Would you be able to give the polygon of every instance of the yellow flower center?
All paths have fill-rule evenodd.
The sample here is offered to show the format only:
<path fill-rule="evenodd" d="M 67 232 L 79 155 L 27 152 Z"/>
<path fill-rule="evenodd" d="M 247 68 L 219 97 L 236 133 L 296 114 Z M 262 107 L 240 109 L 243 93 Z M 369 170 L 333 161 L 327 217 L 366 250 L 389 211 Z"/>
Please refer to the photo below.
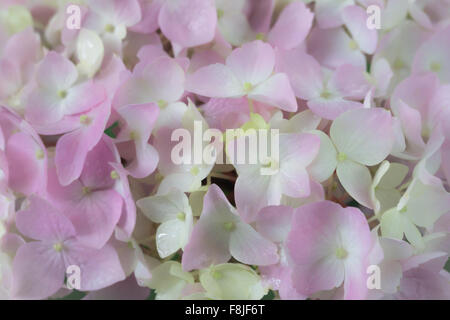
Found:
<path fill-rule="evenodd" d="M 341 247 L 337 248 L 335 253 L 337 258 L 340 259 L 344 259 L 348 256 L 348 252 L 345 249 Z"/>
<path fill-rule="evenodd" d="M 329 91 L 325 90 L 320 94 L 320 96 L 321 98 L 326 99 L 330 99 L 332 95 Z"/>
<path fill-rule="evenodd" d="M 344 153 L 339 153 L 337 157 L 338 161 L 341 162 L 345 161 L 347 159 L 347 155 Z"/>
<path fill-rule="evenodd" d="M 394 69 L 398 70 L 399 69 L 403 69 L 405 67 L 405 63 L 399 58 L 398 58 L 394 61 L 393 65 Z"/>
<path fill-rule="evenodd" d="M 58 92 L 58 96 L 62 99 L 65 99 L 67 96 L 67 91 L 63 90 L 62 90 Z"/>
<path fill-rule="evenodd" d="M 197 176 L 199 174 L 200 170 L 197 166 L 195 166 L 190 169 L 190 173 L 195 176 Z"/>
<path fill-rule="evenodd" d="M 116 30 L 115 29 L 114 25 L 111 24 L 107 24 L 105 27 L 105 31 L 111 33 L 112 33 Z"/>
<path fill-rule="evenodd" d="M 42 160 L 43 159 L 45 155 L 43 150 L 41 149 L 40 149 L 36 151 L 36 157 L 38 160 Z"/>
<path fill-rule="evenodd" d="M 110 175 L 111 179 L 115 180 L 119 179 L 119 173 L 118 175 L 117 171 L 113 170 L 114 171 L 111 171 Z"/>
<path fill-rule="evenodd" d="M 160 109 L 164 109 L 166 106 L 167 108 L 168 102 L 164 100 L 159 100 L 157 103 L 157 104 Z"/>
<path fill-rule="evenodd" d="M 217 9 L 217 15 L 218 19 L 221 19 L 223 17 L 224 13 L 225 12 L 221 9 Z"/>
<path fill-rule="evenodd" d="M 211 272 L 212 277 L 217 280 L 221 278 L 222 278 L 222 274 L 218 271 L 214 270 Z"/>
<path fill-rule="evenodd" d="M 265 35 L 264 33 L 259 33 L 256 35 L 256 39 L 259 40 L 264 41 L 266 36 Z"/>
<path fill-rule="evenodd" d="M 251 91 L 253 89 L 253 85 L 249 82 L 245 82 L 243 86 L 244 86 L 244 91 L 247 93 Z"/>
<path fill-rule="evenodd" d="M 349 48 L 352 50 L 357 50 L 359 47 L 356 41 L 352 40 L 349 42 Z"/>
<path fill-rule="evenodd" d="M 438 72 L 442 69 L 442 65 L 438 62 L 432 62 L 430 66 L 430 70 L 434 72 Z"/>
<path fill-rule="evenodd" d="M 135 131 L 131 131 L 129 135 L 130 139 L 133 140 L 137 140 L 139 137 L 139 133 Z"/>
<path fill-rule="evenodd" d="M 179 212 L 177 215 L 177 219 L 181 221 L 185 221 L 185 218 L 186 216 L 184 212 Z"/>
<path fill-rule="evenodd" d="M 84 186 L 83 188 L 82 186 L 82 194 L 84 195 L 88 195 L 91 191 L 89 187 Z"/>
<path fill-rule="evenodd" d="M 225 222 L 223 226 L 225 230 L 230 231 L 232 231 L 235 227 L 235 226 L 234 222 Z"/>
<path fill-rule="evenodd" d="M 61 252 L 63 248 L 63 247 L 62 243 L 58 242 L 58 243 L 53 244 L 53 249 L 57 252 Z"/>
<path fill-rule="evenodd" d="M 81 115 L 80 118 L 80 123 L 86 125 L 90 124 L 91 122 L 91 118 L 86 115 Z"/>

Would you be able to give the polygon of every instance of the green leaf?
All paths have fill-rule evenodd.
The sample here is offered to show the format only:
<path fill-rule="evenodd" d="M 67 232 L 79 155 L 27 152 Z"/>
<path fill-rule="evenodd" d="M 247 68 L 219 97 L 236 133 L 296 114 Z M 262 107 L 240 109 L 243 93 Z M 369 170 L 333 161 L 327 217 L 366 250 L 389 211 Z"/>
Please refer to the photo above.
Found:
<path fill-rule="evenodd" d="M 116 138 L 116 136 L 114 132 L 114 130 L 117 126 L 118 128 L 119 122 L 117 121 L 115 122 L 108 128 L 104 131 L 105 134 L 112 138 Z"/>

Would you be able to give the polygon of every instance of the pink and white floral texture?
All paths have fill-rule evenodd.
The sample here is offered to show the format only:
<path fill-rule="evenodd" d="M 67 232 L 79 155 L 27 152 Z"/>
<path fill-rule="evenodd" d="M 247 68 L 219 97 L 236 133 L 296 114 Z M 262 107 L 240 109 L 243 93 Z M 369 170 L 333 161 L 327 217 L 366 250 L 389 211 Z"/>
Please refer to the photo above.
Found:
<path fill-rule="evenodd" d="M 450 245 L 450 6 L 447 0 L 412 1 L 379 0 L 74 0 L 80 11 L 67 10 L 68 1 L 3 1 L 0 5 L 0 299 L 44 299 L 64 297 L 72 292 L 91 299 L 255 299 L 450 299 L 449 263 Z M 242 162 L 234 162 L 235 147 L 246 152 Z M 379 8 L 379 19 L 370 14 L 373 4 Z"/>

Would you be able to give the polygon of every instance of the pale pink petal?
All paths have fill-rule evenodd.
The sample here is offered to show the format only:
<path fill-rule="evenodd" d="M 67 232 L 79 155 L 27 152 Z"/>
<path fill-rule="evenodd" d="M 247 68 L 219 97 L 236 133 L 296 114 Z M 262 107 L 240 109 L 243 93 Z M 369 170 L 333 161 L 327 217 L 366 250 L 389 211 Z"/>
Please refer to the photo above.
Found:
<path fill-rule="evenodd" d="M 103 86 L 95 84 L 90 80 L 80 84 L 73 87 L 67 92 L 67 96 L 61 103 L 63 110 L 65 115 L 69 115 L 78 114 L 89 110 L 97 106 L 105 100 L 107 96 Z"/>
<path fill-rule="evenodd" d="M 66 242 L 67 250 L 65 253 L 66 257 L 66 266 L 73 265 L 79 266 L 81 275 L 80 284 L 82 291 L 90 291 L 102 289 L 112 285 L 117 282 L 124 280 L 126 276 L 123 269 L 116 251 L 112 245 L 108 244 L 97 250 L 87 247 L 74 240 L 71 240 Z"/>
<path fill-rule="evenodd" d="M 9 136 L 6 147 L 6 155 L 8 162 L 9 177 L 8 181 L 11 188 L 16 191 L 27 195 L 39 191 L 46 184 L 45 172 L 46 150 L 42 150 L 42 149 L 31 136 L 21 132 Z"/>
<path fill-rule="evenodd" d="M 44 299 L 54 294 L 60 289 L 64 282 L 65 272 L 64 264 L 62 254 L 55 251 L 51 244 L 47 244 L 39 242 L 30 242 L 20 247 L 14 259 L 13 266 L 13 297 L 17 299 Z"/>
<path fill-rule="evenodd" d="M 375 61 L 371 67 L 371 74 L 375 81 L 377 87 L 375 93 L 375 97 L 381 97 L 385 96 L 389 87 L 391 80 L 394 75 L 393 71 L 389 63 L 386 59 L 382 58 Z"/>
<path fill-rule="evenodd" d="M 136 221 L 136 205 L 131 193 L 130 186 L 126 170 L 122 166 L 117 163 L 110 164 L 119 175 L 120 183 L 118 189 L 123 198 L 124 204 L 121 216 L 117 224 L 117 227 L 124 231 L 127 236 L 130 237 L 135 227 Z"/>
<path fill-rule="evenodd" d="M 136 153 L 137 157 L 130 165 L 125 168 L 129 173 L 129 174 L 135 178 L 144 178 L 154 172 L 157 167 L 159 160 L 159 155 L 155 148 L 152 145 L 147 144 L 143 145 L 138 145 L 136 149 Z"/>
<path fill-rule="evenodd" d="M 403 132 L 406 139 L 408 143 L 407 147 L 408 147 L 407 151 L 410 154 L 419 156 L 423 151 L 425 146 L 422 135 L 422 119 L 419 111 L 410 107 L 405 103 L 401 99 L 396 105 L 392 107 L 393 111 L 400 121 Z"/>
<path fill-rule="evenodd" d="M 417 22 L 423 27 L 431 30 L 433 28 L 433 24 L 431 21 L 429 16 L 424 11 L 420 6 L 413 2 L 409 4 L 409 13 L 413 19 Z"/>
<path fill-rule="evenodd" d="M 310 196 L 310 185 L 309 176 L 305 168 L 315 159 L 319 151 L 320 145 L 320 138 L 315 135 L 305 133 L 303 134 L 284 134 L 280 135 L 280 181 L 283 194 L 288 196 L 298 198 Z"/>
<path fill-rule="evenodd" d="M 250 225 L 243 223 L 237 223 L 235 229 L 231 232 L 230 239 L 230 253 L 235 259 L 243 263 L 253 265 L 271 265 L 277 263 L 278 259 L 277 248 L 275 244 L 258 234 Z"/>
<path fill-rule="evenodd" d="M 123 24 L 127 26 L 132 26 L 138 23 L 141 19 L 141 9 L 137 0 L 89 0 L 88 2 L 90 9 L 94 11 L 98 14 L 104 17 L 109 21 L 115 24 Z"/>
<path fill-rule="evenodd" d="M 364 266 L 364 262 L 356 260 L 350 265 L 346 265 L 345 272 L 344 295 L 344 299 L 349 300 L 364 300 L 367 296 L 368 292 L 367 279 L 367 274 Z"/>
<path fill-rule="evenodd" d="M 308 53 L 315 57 L 322 65 L 333 69 L 345 64 L 353 64 L 351 65 L 366 67 L 366 58 L 356 45 L 353 40 L 348 36 L 342 28 L 328 29 L 320 29 L 316 27 L 312 31 L 308 39 Z"/>
<path fill-rule="evenodd" d="M 380 108 L 371 108 L 369 109 L 360 109 L 348 111 L 337 118 L 333 123 L 330 130 L 330 135 L 341 156 L 361 163 L 369 166 L 378 164 L 388 156 L 392 149 L 393 145 L 393 132 L 392 117 L 390 113 L 384 109 Z"/>
<path fill-rule="evenodd" d="M 41 87 L 54 90 L 57 92 L 59 90 L 65 90 L 71 87 L 77 79 L 78 73 L 74 64 L 69 60 L 58 53 L 51 51 L 46 55 L 44 59 L 39 66 L 37 71 L 36 78 L 37 82 Z"/>
<path fill-rule="evenodd" d="M 337 175 L 342 185 L 347 192 L 357 201 L 361 204 L 369 208 L 372 208 L 372 203 L 370 195 L 370 191 L 372 180 L 370 172 L 368 168 L 358 163 L 354 162 L 350 160 L 347 160 L 342 162 L 338 162 L 337 167 Z"/>
<path fill-rule="evenodd" d="M 312 56 L 297 50 L 290 50 L 288 51 L 277 51 L 277 71 L 283 72 L 288 75 L 291 84 L 295 94 L 298 97 L 307 100 L 313 99 L 319 97 L 323 90 L 324 85 L 324 81 L 320 64 Z"/>
<path fill-rule="evenodd" d="M 418 50 L 415 56 L 412 69 L 413 73 L 418 74 L 429 71 L 436 73 L 442 82 L 447 83 L 450 81 L 450 64 L 447 58 L 450 52 L 450 42 L 449 38 L 450 30 L 450 26 L 437 32 L 425 42 L 422 45 Z"/>
<path fill-rule="evenodd" d="M 77 232 L 77 238 L 84 245 L 95 248 L 102 248 L 111 236 L 117 223 L 121 217 L 123 201 L 120 195 L 115 190 L 101 190 L 99 191 L 93 191 L 85 196 L 76 204 L 71 204 L 67 212 Z"/>
<path fill-rule="evenodd" d="M 353 290 L 354 282 L 351 274 L 350 277 L 345 270 L 349 269 L 354 270 L 358 263 L 364 264 L 372 246 L 372 240 L 370 230 L 367 221 L 360 210 L 353 208 L 343 208 L 339 205 L 330 201 L 322 201 L 312 204 L 308 204 L 296 209 L 293 218 L 292 228 L 288 236 L 286 244 L 289 258 L 293 267 L 292 277 L 294 282 L 294 286 L 298 292 L 308 295 L 321 290 L 329 290 L 341 285 L 345 278 L 346 286 Z M 351 291 L 346 291 L 345 295 L 352 295 Z"/>
<path fill-rule="evenodd" d="M 368 54 L 373 54 L 377 48 L 378 38 L 378 31 L 375 29 L 370 29 L 367 27 L 368 15 L 362 7 L 354 5 L 345 7 L 342 12 L 342 17 L 345 24 L 351 33 L 353 38 L 359 46 L 362 51 Z"/>
<path fill-rule="evenodd" d="M 253 172 L 246 172 L 239 175 L 235 185 L 235 199 L 237 208 L 242 219 L 247 222 L 253 222 L 257 215 L 260 209 L 270 205 L 279 205 L 280 203 L 282 193 L 281 193 L 281 186 L 270 178 L 272 176 L 261 175 L 259 167 L 255 166 L 256 167 Z"/>
<path fill-rule="evenodd" d="M 217 22 L 217 14 L 213 0 L 179 0 L 177 1 L 169 1 L 165 3 L 161 9 L 159 16 L 159 26 L 166 37 L 173 42 L 183 47 L 192 47 L 207 43 L 213 40 Z"/>
<path fill-rule="evenodd" d="M 419 111 L 424 120 L 427 115 L 430 101 L 432 100 L 439 86 L 439 79 L 434 73 L 426 73 L 421 75 L 414 75 L 406 79 L 399 84 L 394 91 L 391 98 L 391 102 L 394 112 L 401 100 L 410 107 Z"/>
<path fill-rule="evenodd" d="M 22 83 L 22 78 L 20 70 L 15 64 L 8 60 L 2 59 L 0 62 L 0 71 L 4 78 L 0 83 L 0 98 L 5 99 L 14 94 L 20 90 Z"/>
<path fill-rule="evenodd" d="M 323 182 L 329 178 L 333 173 L 336 167 L 337 163 L 337 152 L 335 147 L 328 135 L 323 132 L 318 130 L 316 130 L 309 132 L 317 135 L 320 139 L 320 147 L 319 152 L 317 156 L 307 169 L 310 175 L 312 180 L 319 182 Z"/>
<path fill-rule="evenodd" d="M 269 29 L 273 13 L 275 6 L 275 0 L 249 0 L 248 2 L 247 15 L 252 28 L 255 32 L 266 33 Z"/>
<path fill-rule="evenodd" d="M 151 102 L 174 102 L 181 98 L 184 91 L 185 76 L 184 71 L 176 61 L 168 57 L 161 57 L 150 63 L 140 67 L 136 66 L 135 70 L 131 78 L 120 87 L 114 99 L 114 107 L 119 108 L 131 104 L 143 104 Z"/>
<path fill-rule="evenodd" d="M 160 1 L 151 1 L 139 0 L 140 7 L 141 9 L 142 17 L 141 21 L 130 28 L 131 31 L 148 34 L 155 32 L 159 28 L 158 21 L 158 17 L 162 4 Z"/>
<path fill-rule="evenodd" d="M 312 12 L 308 9 L 304 3 L 300 2 L 293 2 L 285 7 L 278 18 L 277 21 L 271 30 L 268 35 L 268 42 L 275 46 L 288 50 L 296 47 L 302 43 L 308 34 L 311 28 L 314 16 Z"/>
<path fill-rule="evenodd" d="M 292 112 L 296 112 L 298 107 L 294 93 L 289 81 L 287 74 L 279 73 L 274 75 L 254 88 L 248 95 L 249 98 L 274 106 L 286 111 Z"/>
<path fill-rule="evenodd" d="M 108 103 L 104 103 L 83 116 L 84 118 L 79 117 L 80 127 L 77 129 L 61 137 L 58 141 L 56 146 L 55 163 L 60 183 L 64 186 L 68 185 L 80 176 L 87 154 L 101 139 L 108 118 L 110 113 L 110 107 Z"/>
<path fill-rule="evenodd" d="M 352 0 L 343 0 L 339 1 L 331 0 L 320 0 L 315 3 L 316 4 L 315 8 L 316 18 L 320 28 L 326 29 L 338 27 L 343 24 L 342 13 L 343 10 L 346 6 L 354 4 Z"/>
<path fill-rule="evenodd" d="M 190 237 L 188 244 L 185 246 L 182 258 L 182 262 L 183 270 L 189 271 L 193 269 L 199 269 L 204 268 L 213 264 L 219 264 L 227 262 L 232 257 L 229 251 L 230 231 L 225 228 L 225 223 L 235 223 L 239 221 L 237 214 L 228 201 L 223 193 L 217 185 L 214 184 L 209 187 L 204 199 L 203 209 L 200 220 L 196 223 Z"/>
<path fill-rule="evenodd" d="M 221 64 L 214 64 L 201 68 L 188 77 L 186 83 L 186 90 L 204 96 L 216 98 L 230 98 L 243 96 L 245 93 L 243 85 L 232 72 L 229 67 Z"/>
<path fill-rule="evenodd" d="M 346 64 L 339 67 L 333 74 L 330 81 L 329 85 L 336 89 L 342 97 L 355 100 L 362 100 L 370 90 L 370 85 L 367 80 L 365 76 L 365 69 L 361 66 L 355 66 Z"/>
<path fill-rule="evenodd" d="M 113 140 L 108 137 L 103 137 L 99 142 L 87 155 L 84 167 L 79 179 L 83 186 L 95 189 L 104 189 L 112 187 L 115 181 L 111 177 L 112 168 L 108 165 L 111 163 L 120 163 L 120 157 L 113 143 Z"/>
<path fill-rule="evenodd" d="M 255 224 L 255 228 L 260 234 L 274 242 L 284 242 L 285 239 L 290 231 L 293 212 L 293 208 L 286 206 L 269 206 L 262 209 L 258 214 Z"/>
<path fill-rule="evenodd" d="M 64 109 L 62 105 L 62 100 L 55 91 L 45 88 L 37 89 L 31 92 L 27 99 L 26 105 L 25 116 L 26 120 L 33 124 L 41 125 L 44 126 L 51 123 L 54 123 L 62 119 L 64 115 Z"/>
<path fill-rule="evenodd" d="M 275 54 L 273 49 L 270 44 L 265 43 L 259 40 L 244 44 L 241 48 L 236 49 L 227 57 L 226 64 L 231 70 L 238 80 L 243 84 L 247 83 L 253 86 L 257 85 L 269 78 L 273 71 L 275 64 Z"/>
<path fill-rule="evenodd" d="M 317 115 L 325 119 L 333 120 L 342 114 L 348 111 L 353 110 L 360 109 L 364 107 L 362 103 L 354 101 L 344 99 L 340 97 L 336 97 L 326 98 L 319 97 L 319 98 L 311 100 L 307 102 L 308 107 Z"/>
<path fill-rule="evenodd" d="M 0 49 L 0 53 L 2 53 L 2 57 L 9 59 L 13 62 L 19 66 L 24 75 L 28 76 L 33 71 L 34 65 L 41 57 L 42 53 L 40 50 L 41 48 L 40 37 L 38 33 L 34 31 L 32 27 L 29 27 L 24 30 L 11 36 L 4 46 L 4 48 Z"/>
<path fill-rule="evenodd" d="M 118 112 L 125 120 L 127 124 L 126 128 L 119 134 L 118 139 L 128 140 L 132 137 L 134 139 L 136 152 L 136 157 L 127 168 L 131 175 L 137 178 L 144 178 L 153 172 L 157 165 L 159 158 L 158 154 L 154 147 L 148 144 L 149 139 L 159 113 L 159 109 L 155 104 L 151 103 L 150 104 L 134 105 L 130 105 L 119 109 Z"/>
<path fill-rule="evenodd" d="M 55 241 L 62 241 L 75 235 L 75 229 L 69 219 L 59 212 L 49 203 L 45 200 L 32 195 L 30 199 L 30 205 L 24 210 L 17 213 L 16 220 L 16 226 L 22 234 L 30 238 L 38 240 Z"/>

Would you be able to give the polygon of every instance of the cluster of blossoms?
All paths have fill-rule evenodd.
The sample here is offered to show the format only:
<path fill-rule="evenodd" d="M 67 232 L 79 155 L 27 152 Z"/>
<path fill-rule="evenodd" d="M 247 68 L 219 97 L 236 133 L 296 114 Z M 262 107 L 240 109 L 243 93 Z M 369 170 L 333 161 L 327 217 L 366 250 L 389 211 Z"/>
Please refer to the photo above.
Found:
<path fill-rule="evenodd" d="M 150 292 L 158 299 L 261 299 L 268 294 L 279 299 L 450 299 L 450 277 L 445 268 L 450 249 L 450 0 L 101 0 L 55 1 L 1 0 L 0 11 L 0 297 L 4 299 L 40 299 L 65 297 L 75 288 L 86 294 L 84 299 L 148 299 Z M 182 128 L 194 135 L 199 121 L 205 130 L 242 129 L 232 141 L 246 141 L 258 130 L 277 130 L 279 156 L 256 163 L 173 163 L 173 131 Z M 367 8 L 375 6 L 380 10 L 380 28 L 369 28 Z M 228 153 L 229 139 L 212 154 Z M 261 175 L 261 168 L 276 167 L 274 174 Z"/>

